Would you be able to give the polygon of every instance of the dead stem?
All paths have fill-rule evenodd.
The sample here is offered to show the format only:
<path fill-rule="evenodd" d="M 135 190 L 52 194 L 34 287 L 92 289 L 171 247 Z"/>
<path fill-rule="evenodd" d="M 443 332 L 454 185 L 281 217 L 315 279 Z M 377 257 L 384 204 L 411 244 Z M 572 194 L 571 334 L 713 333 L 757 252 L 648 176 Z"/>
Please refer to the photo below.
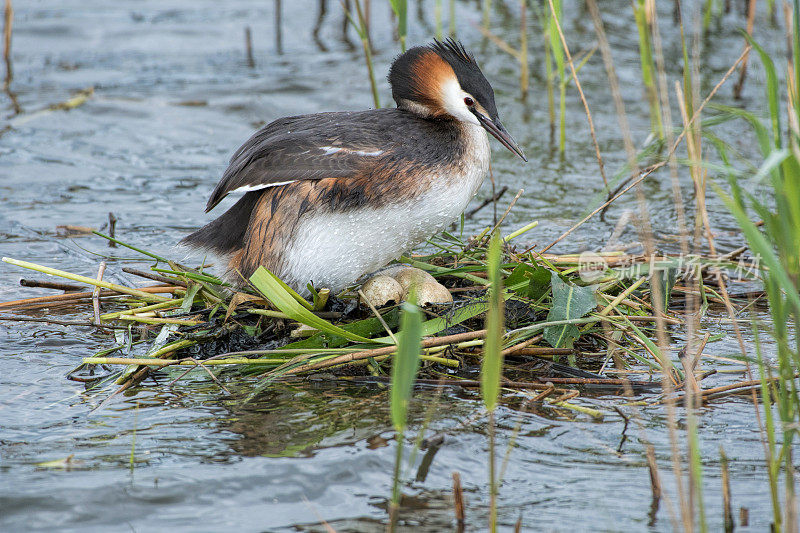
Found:
<path fill-rule="evenodd" d="M 356 352 L 342 355 L 332 359 L 304 365 L 290 369 L 286 373 L 287 375 L 330 367 L 359 360 L 382 355 L 389 355 L 396 351 L 396 346 L 385 347 Z M 487 330 L 476 331 L 445 336 L 428 339 L 424 339 L 421 344 L 423 348 L 452 344 L 484 337 Z"/>
<path fill-rule="evenodd" d="M 64 291 L 64 292 L 79 291 L 85 287 L 79 285 L 66 283 L 43 280 L 32 280 L 23 278 L 19 280 L 20 286 L 32 288 L 42 288 L 60 290 Z"/>
<path fill-rule="evenodd" d="M 93 292 L 88 290 L 87 292 L 78 292 L 17 300 L 0 303 L 0 309 L 7 309 L 46 305 L 52 303 L 74 303 L 83 300 L 88 300 L 92 298 Z M 164 293 L 172 293 L 178 290 L 184 290 L 184 287 L 172 286 L 161 286 L 143 287 L 136 290 L 141 292 L 155 294 Z M 98 297 L 115 297 L 122 296 L 126 293 L 119 292 L 112 290 L 101 290 Z"/>
<path fill-rule="evenodd" d="M 465 508 L 463 491 L 459 472 L 452 472 L 454 508 L 456 523 L 456 530 L 460 533 L 464 531 L 465 521 Z"/>
<path fill-rule="evenodd" d="M 4 28 L 3 33 L 4 47 L 3 54 L 5 65 L 5 71 L 4 90 L 11 102 L 14 115 L 20 114 L 21 109 L 17 100 L 16 94 L 12 92 L 10 87 L 13 80 L 13 70 L 11 56 L 11 46 L 13 26 L 13 11 L 12 0 L 6 0 L 4 12 Z"/>
<path fill-rule="evenodd" d="M 245 44 L 245 48 L 247 64 L 250 69 L 255 68 L 255 62 L 253 54 L 252 39 L 251 28 L 247 25 L 244 30 Z"/>
<path fill-rule="evenodd" d="M 121 271 L 144 278 L 163 283 L 185 288 L 189 285 L 184 281 L 178 279 L 136 269 L 128 267 L 123 267 Z"/>
<path fill-rule="evenodd" d="M 604 169 L 604 165 L 596 135 L 592 116 L 575 68 L 571 54 L 560 25 L 552 0 L 548 0 L 552 18 L 558 33 L 577 89 L 586 114 L 592 140 L 594 147 L 600 173 L 604 183 L 606 190 L 609 190 L 609 186 Z"/>
<path fill-rule="evenodd" d="M 747 72 L 747 65 L 750 46 L 745 41 L 745 47 L 744 58 L 742 62 L 739 79 L 734 86 L 733 95 L 736 100 L 740 99 L 743 90 Z M 746 27 L 747 34 L 752 37 L 754 28 L 754 23 L 756 8 L 756 0 L 748 0 L 747 24 Z"/>

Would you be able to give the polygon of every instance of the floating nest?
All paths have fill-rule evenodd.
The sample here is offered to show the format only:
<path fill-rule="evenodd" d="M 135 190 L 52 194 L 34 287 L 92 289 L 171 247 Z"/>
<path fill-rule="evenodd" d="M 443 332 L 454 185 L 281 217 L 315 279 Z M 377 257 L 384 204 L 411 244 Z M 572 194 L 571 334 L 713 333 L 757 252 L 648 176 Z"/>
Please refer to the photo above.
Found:
<path fill-rule="evenodd" d="M 96 279 L 8 258 L 2 261 L 71 281 L 21 280 L 24 286 L 64 290 L 61 294 L 2 303 L 0 319 L 91 327 L 108 339 L 109 347 L 84 359 L 83 363 L 68 374 L 69 379 L 85 382 L 88 389 L 118 393 L 141 384 L 146 378 L 167 372 L 179 379 L 193 371 L 204 372 L 224 389 L 222 377 L 248 379 L 251 398 L 277 380 L 296 380 L 322 371 L 333 379 L 388 382 L 403 305 L 395 303 L 378 308 L 364 304 L 357 287 L 333 296 L 323 288 L 309 287 L 313 297 L 306 301 L 264 268 L 254 274 L 247 289 L 234 289 L 202 268 L 191 268 L 98 233 L 102 237 L 143 254 L 154 262 L 148 271 L 122 267 L 123 272 L 149 282 L 145 286 L 121 285 L 103 281 L 104 263 Z M 628 396 L 664 386 L 673 397 L 680 395 L 689 371 L 695 383 L 714 371 L 698 374 L 685 357 L 666 357 L 656 338 L 656 327 L 675 328 L 684 324 L 679 313 L 692 306 L 732 302 L 718 293 L 715 284 L 730 271 L 742 268 L 742 249 L 721 259 L 693 258 L 693 271 L 682 271 L 683 258 L 666 256 L 651 258 L 620 253 L 569 255 L 539 254 L 534 249 L 519 250 L 508 240 L 503 242 L 500 270 L 503 323 L 502 346 L 502 389 L 527 391 L 536 400 L 602 417 L 599 412 L 569 401 L 588 392 Z M 421 307 L 421 366 L 417 382 L 426 386 L 479 387 L 479 372 L 487 335 L 485 323 L 489 307 L 488 231 L 465 241 L 447 232 L 428 242 L 437 253 L 405 256 L 398 261 L 431 274 L 452 296 L 452 302 Z M 92 291 L 82 291 L 76 282 L 95 286 Z M 742 384 L 731 392 L 758 386 Z"/>

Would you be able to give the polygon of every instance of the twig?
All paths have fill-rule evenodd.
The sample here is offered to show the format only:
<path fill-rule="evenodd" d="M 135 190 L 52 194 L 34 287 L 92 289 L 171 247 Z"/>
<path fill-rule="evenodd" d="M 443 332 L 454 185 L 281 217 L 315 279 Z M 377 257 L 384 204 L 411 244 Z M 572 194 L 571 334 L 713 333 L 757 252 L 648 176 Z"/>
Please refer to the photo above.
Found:
<path fill-rule="evenodd" d="M 134 275 L 155 281 L 168 284 L 180 286 L 185 288 L 189 287 L 187 283 L 181 280 L 157 274 L 128 267 L 123 267 L 121 271 Z"/>
<path fill-rule="evenodd" d="M 720 447 L 720 458 L 721 476 L 722 488 L 723 510 L 723 519 L 724 529 L 726 533 L 732 533 L 734 530 L 734 524 L 731 506 L 730 478 L 728 466 L 728 459 L 721 445 Z"/>
<path fill-rule="evenodd" d="M 60 290 L 67 292 L 74 291 L 80 291 L 84 287 L 79 285 L 41 280 L 33 280 L 22 278 L 19 282 L 20 286 L 32 288 L 42 288 Z"/>
<path fill-rule="evenodd" d="M 34 322 L 51 324 L 55 325 L 72 326 L 101 327 L 90 321 L 84 321 L 64 320 L 41 317 L 28 317 L 8 316 L 0 315 L 0 321 L 23 322 Z M 128 326 L 110 326 L 104 325 L 103 328 L 122 329 L 128 330 Z"/>
<path fill-rule="evenodd" d="M 650 443 L 646 447 L 646 457 L 650 476 L 652 497 L 651 510 L 651 515 L 655 515 L 655 513 L 658 509 L 662 493 L 662 489 L 660 481 L 654 448 Z"/>
<path fill-rule="evenodd" d="M 542 401 L 549 396 L 554 393 L 556 389 L 552 383 L 548 383 L 546 388 L 540 393 L 534 396 L 531 401 L 535 402 Z"/>
<path fill-rule="evenodd" d="M 24 299 L 5 302 L 0 303 L 0 309 L 6 309 L 53 303 L 71 303 L 86 299 L 91 299 L 92 295 L 90 290 L 85 292 L 79 292 Z M 153 293 L 171 293 L 183 289 L 183 287 L 169 286 L 154 286 L 152 287 L 143 287 L 137 290 L 149 295 Z M 100 297 L 107 297 L 120 296 L 125 294 L 114 290 L 106 290 L 100 292 Z"/>
<path fill-rule="evenodd" d="M 489 232 L 485 234 L 484 240 L 488 240 L 494 232 L 502 223 L 509 213 L 519 198 L 524 192 L 524 189 L 520 189 L 512 200 L 507 208 L 503 214 L 500 218 L 494 225 Z"/>
<path fill-rule="evenodd" d="M 274 0 L 274 7 L 275 11 L 274 16 L 274 26 L 276 46 L 276 51 L 279 56 L 283 53 L 282 24 L 282 4 L 281 0 Z"/>
<path fill-rule="evenodd" d="M 537 335 L 523 342 L 513 346 L 507 348 L 502 351 L 502 355 L 505 356 L 510 354 L 517 353 L 521 350 L 527 348 L 530 344 L 534 344 L 542 339 L 542 335 Z"/>
<path fill-rule="evenodd" d="M 13 265 L 64 278 L 97 286 L 138 297 L 150 301 L 165 301 L 165 297 L 160 296 L 140 290 L 104 281 L 100 281 L 84 276 L 67 272 L 61 270 L 35 264 L 6 257 L 2 257 L 2 261 Z"/>
<path fill-rule="evenodd" d="M 459 533 L 464 531 L 465 521 L 465 509 L 463 493 L 460 476 L 458 472 L 452 472 L 453 486 L 453 493 L 455 517 L 457 525 L 456 528 Z"/>
<path fill-rule="evenodd" d="M 194 358 L 188 358 L 186 361 L 195 363 L 195 368 L 199 367 L 203 369 L 219 387 L 223 389 L 227 394 L 231 395 L 231 393 L 218 379 L 204 363 L 204 361 L 201 361 Z M 184 372 L 169 383 L 168 382 L 167 387 L 172 385 L 194 369 L 194 368 L 190 368 Z"/>
<path fill-rule="evenodd" d="M 377 318 L 383 327 L 395 344 L 399 344 L 395 336 L 382 316 L 375 307 L 369 299 L 364 295 L 363 291 L 359 287 L 358 293 L 364 303 L 365 302 Z"/>
<path fill-rule="evenodd" d="M 499 200 L 508 190 L 508 186 L 503 186 L 495 195 L 482 201 L 479 205 L 469 211 L 465 213 L 465 219 L 470 219 L 481 210 L 491 203 Z"/>

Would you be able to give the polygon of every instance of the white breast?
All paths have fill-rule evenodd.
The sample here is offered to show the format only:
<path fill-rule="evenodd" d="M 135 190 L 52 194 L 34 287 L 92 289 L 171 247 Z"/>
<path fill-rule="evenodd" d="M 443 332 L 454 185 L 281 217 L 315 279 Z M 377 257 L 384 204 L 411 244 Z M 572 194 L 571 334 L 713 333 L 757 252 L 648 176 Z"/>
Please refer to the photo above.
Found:
<path fill-rule="evenodd" d="M 294 240 L 285 248 L 282 271 L 278 275 L 292 286 L 303 289 L 310 280 L 318 287 L 328 287 L 335 291 L 343 289 L 364 275 L 373 272 L 431 236 L 443 230 L 461 214 L 484 180 L 490 160 L 490 150 L 485 130 L 469 124 L 466 128 L 469 141 L 468 158 L 455 174 L 431 176 L 432 186 L 420 195 L 400 204 L 392 203 L 380 208 L 362 208 L 339 213 L 308 213 L 298 225 Z"/>

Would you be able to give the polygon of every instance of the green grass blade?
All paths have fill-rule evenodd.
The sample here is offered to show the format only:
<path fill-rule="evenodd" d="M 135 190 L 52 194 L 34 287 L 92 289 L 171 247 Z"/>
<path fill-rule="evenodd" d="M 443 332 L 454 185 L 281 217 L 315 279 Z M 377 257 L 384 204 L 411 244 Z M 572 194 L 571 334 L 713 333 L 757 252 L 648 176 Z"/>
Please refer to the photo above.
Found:
<path fill-rule="evenodd" d="M 492 237 L 489 248 L 488 259 L 488 272 L 490 284 L 488 295 L 489 308 L 487 313 L 486 324 L 487 330 L 481 370 L 481 393 L 486 408 L 491 411 L 496 407 L 498 401 L 503 362 L 502 349 L 502 339 L 504 327 L 504 295 L 503 283 L 500 266 L 501 258 L 500 237 L 496 231 Z"/>
<path fill-rule="evenodd" d="M 766 75 L 766 90 L 772 128 L 773 142 L 774 146 L 779 149 L 782 147 L 781 134 L 780 113 L 781 100 L 779 94 L 779 85 L 774 63 L 768 53 L 745 32 L 741 31 L 743 35 L 748 42 L 758 53 L 764 67 Z"/>
<path fill-rule="evenodd" d="M 259 268 L 250 279 L 251 282 L 261 294 L 275 305 L 281 311 L 292 319 L 324 332 L 346 338 L 354 342 L 369 343 L 382 342 L 378 340 L 373 340 L 350 332 L 340 327 L 336 326 L 314 314 L 298 302 L 296 298 L 285 289 L 285 285 L 273 274 L 263 267 Z M 392 344 L 391 340 L 385 344 Z"/>
<path fill-rule="evenodd" d="M 413 386 L 420 364 L 420 356 L 422 332 L 422 313 L 416 305 L 407 302 L 402 305 L 403 310 L 398 335 L 398 349 L 393 361 L 390 401 L 392 422 L 397 432 L 403 432 L 406 428 L 408 403 L 412 394 Z"/>

